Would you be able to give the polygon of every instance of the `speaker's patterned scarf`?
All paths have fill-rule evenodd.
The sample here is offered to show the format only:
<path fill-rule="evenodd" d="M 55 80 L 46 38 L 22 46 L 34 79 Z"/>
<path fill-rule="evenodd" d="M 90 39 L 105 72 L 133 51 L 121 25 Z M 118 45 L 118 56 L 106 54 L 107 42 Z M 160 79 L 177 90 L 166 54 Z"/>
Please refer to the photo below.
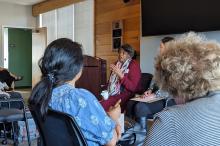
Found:
<path fill-rule="evenodd" d="M 121 85 L 119 77 L 118 77 L 113 71 L 110 76 L 108 87 L 109 96 L 111 96 L 120 94 Z M 129 72 L 128 67 L 131 61 L 131 59 L 127 59 L 123 64 L 124 65 L 121 65 L 120 69 L 121 69 L 123 74 L 124 74 Z M 120 63 L 119 60 L 116 64 Z"/>

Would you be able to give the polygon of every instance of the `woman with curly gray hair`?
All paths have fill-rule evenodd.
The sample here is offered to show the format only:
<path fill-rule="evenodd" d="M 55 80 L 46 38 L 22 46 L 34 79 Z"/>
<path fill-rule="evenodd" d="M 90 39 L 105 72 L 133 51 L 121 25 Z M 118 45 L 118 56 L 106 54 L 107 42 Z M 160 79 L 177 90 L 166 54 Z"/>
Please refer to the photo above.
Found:
<path fill-rule="evenodd" d="M 207 145 L 220 145 L 220 66 L 220 45 L 216 42 L 207 40 L 203 37 L 191 32 L 192 33 L 185 34 L 178 39 L 169 43 L 164 53 L 159 55 L 157 58 L 155 66 L 155 79 L 160 88 L 167 91 L 175 97 L 182 97 L 186 102 L 186 104 L 171 107 L 157 114 L 153 125 L 143 145 L 152 146 L 184 146 Z"/>

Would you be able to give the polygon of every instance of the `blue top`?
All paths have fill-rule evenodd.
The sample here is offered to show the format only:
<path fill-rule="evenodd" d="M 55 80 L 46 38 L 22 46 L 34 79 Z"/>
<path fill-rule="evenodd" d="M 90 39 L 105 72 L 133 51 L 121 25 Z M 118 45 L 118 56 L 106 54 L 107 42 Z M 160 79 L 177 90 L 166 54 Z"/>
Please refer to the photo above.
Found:
<path fill-rule="evenodd" d="M 86 139 L 89 146 L 96 146 L 103 145 L 110 141 L 113 137 L 113 130 L 115 127 L 115 123 L 112 119 L 108 117 L 106 113 L 94 95 L 90 92 L 84 89 L 82 89 L 76 88 L 69 84 L 65 84 L 53 89 L 51 100 L 49 104 L 49 106 L 53 109 L 67 113 L 73 116 L 77 122 L 83 134 Z"/>

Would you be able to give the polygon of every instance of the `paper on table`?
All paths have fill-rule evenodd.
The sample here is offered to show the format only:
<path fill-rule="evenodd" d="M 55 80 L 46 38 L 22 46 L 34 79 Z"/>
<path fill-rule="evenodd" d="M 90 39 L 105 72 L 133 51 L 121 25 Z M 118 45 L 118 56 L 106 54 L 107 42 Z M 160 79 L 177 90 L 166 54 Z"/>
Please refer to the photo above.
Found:
<path fill-rule="evenodd" d="M 131 100 L 142 102 L 150 103 L 164 99 L 163 97 L 156 97 L 156 95 L 152 95 L 146 98 L 140 98 L 141 95 L 137 95 L 136 93 L 135 97 L 130 99 Z"/>

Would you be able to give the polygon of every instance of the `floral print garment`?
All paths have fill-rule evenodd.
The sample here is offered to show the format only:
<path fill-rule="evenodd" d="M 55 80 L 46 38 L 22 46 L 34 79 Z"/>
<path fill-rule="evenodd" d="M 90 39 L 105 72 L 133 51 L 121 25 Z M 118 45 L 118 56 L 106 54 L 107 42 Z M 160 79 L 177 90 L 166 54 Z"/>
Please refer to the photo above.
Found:
<path fill-rule="evenodd" d="M 115 123 L 112 119 L 108 117 L 106 113 L 94 95 L 88 91 L 84 89 L 75 88 L 69 84 L 65 84 L 63 85 L 58 87 L 54 89 L 53 90 L 52 96 L 50 101 L 49 106 L 53 109 L 67 113 L 73 116 L 77 122 L 83 134 L 86 139 L 89 146 L 96 146 L 103 145 L 110 141 L 113 137 L 113 130 L 115 127 Z"/>

